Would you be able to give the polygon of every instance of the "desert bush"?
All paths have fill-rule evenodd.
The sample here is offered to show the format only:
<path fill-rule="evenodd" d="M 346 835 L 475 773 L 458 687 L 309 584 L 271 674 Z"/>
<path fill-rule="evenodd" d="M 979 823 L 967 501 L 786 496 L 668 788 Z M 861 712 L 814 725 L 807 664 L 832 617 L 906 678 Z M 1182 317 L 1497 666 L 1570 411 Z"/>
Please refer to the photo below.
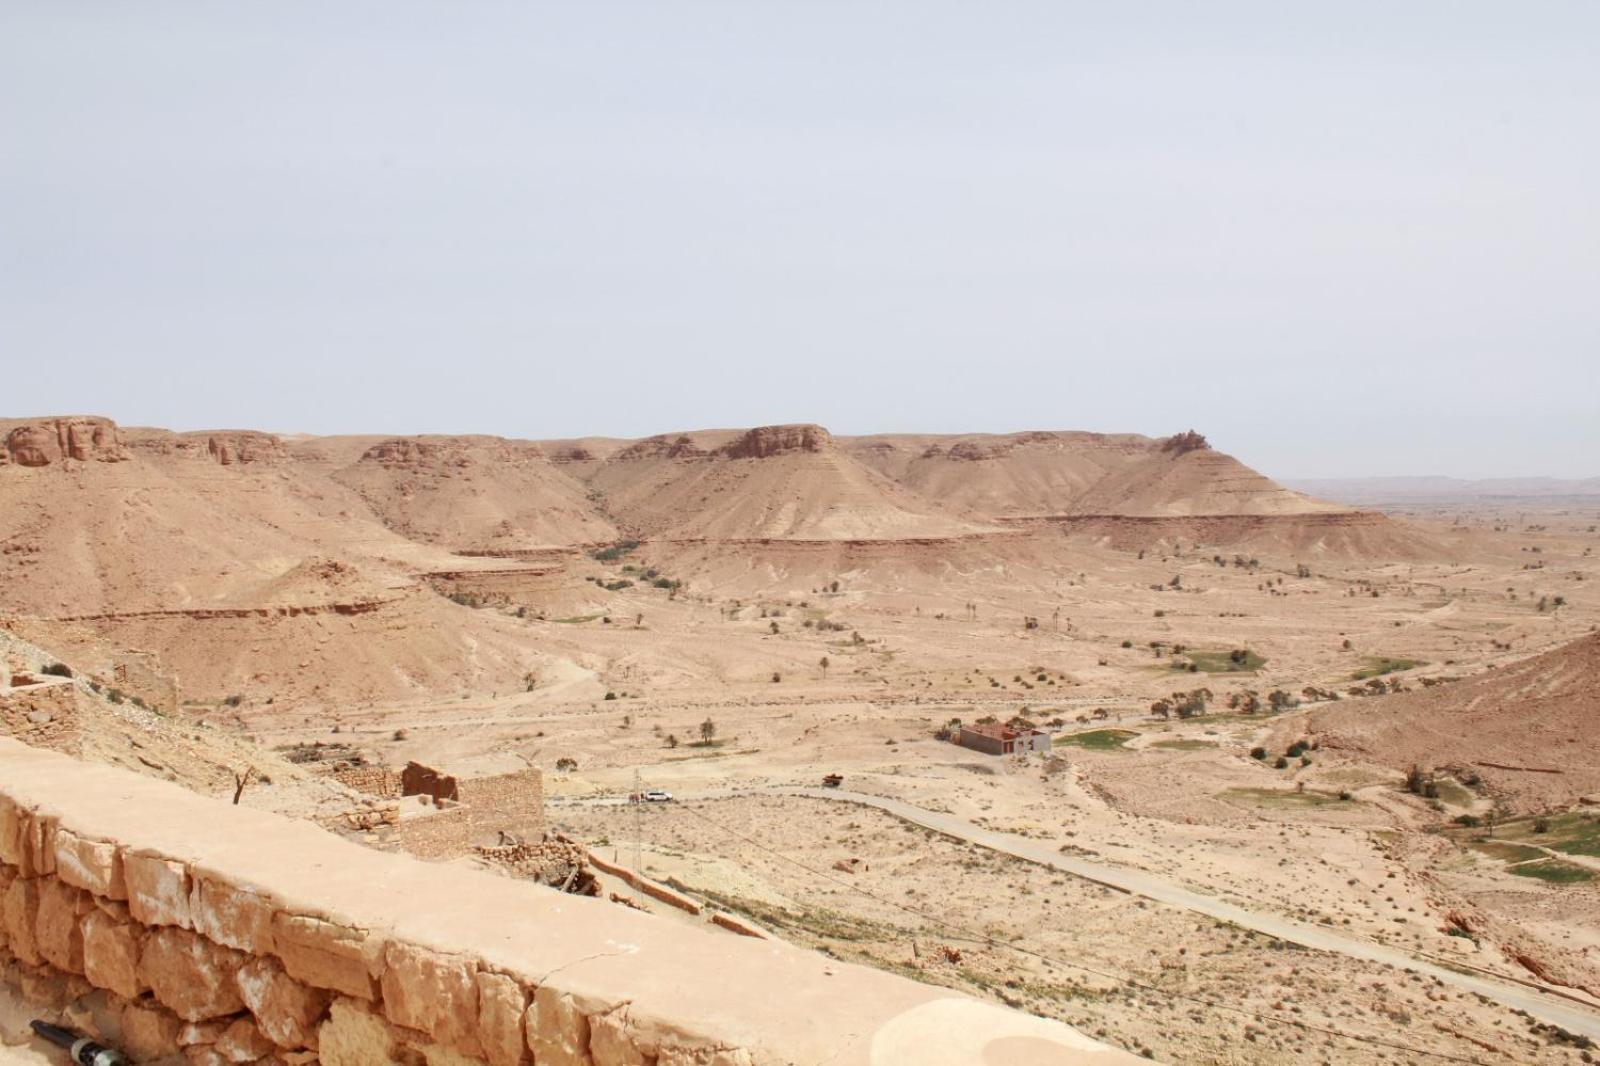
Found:
<path fill-rule="evenodd" d="M 58 662 L 52 662 L 42 668 L 41 672 L 47 675 L 69 678 L 74 676 L 72 670 L 66 664 Z"/>

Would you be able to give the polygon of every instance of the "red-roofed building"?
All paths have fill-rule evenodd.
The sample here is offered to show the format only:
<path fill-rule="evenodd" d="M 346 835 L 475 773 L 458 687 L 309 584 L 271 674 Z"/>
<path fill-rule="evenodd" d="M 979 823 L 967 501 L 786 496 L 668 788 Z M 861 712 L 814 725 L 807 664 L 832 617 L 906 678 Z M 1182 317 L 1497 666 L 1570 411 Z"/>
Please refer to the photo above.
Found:
<path fill-rule="evenodd" d="M 962 725 L 957 743 L 974 750 L 993 755 L 1005 755 L 1030 752 L 1046 752 L 1051 750 L 1051 736 L 1038 729 L 1017 730 L 998 723 L 980 723 L 971 726 Z"/>

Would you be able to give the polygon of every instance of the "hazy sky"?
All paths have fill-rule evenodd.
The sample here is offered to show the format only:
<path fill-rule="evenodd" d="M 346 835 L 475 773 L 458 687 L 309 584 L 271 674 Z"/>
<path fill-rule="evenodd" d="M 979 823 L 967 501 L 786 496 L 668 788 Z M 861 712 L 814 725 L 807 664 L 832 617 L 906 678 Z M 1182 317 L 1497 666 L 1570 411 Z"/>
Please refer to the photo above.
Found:
<path fill-rule="evenodd" d="M 1190 427 L 1279 477 L 1402 473 L 1600 475 L 1600 2 L 1570 2 L 956 3 L 772 2 L 104 3 L 0 0 L 0 415 L 99 412 L 129 424 L 322 432 L 487 432 L 540 438 L 813 420 L 841 432 L 1081 428 L 1165 434 Z"/>

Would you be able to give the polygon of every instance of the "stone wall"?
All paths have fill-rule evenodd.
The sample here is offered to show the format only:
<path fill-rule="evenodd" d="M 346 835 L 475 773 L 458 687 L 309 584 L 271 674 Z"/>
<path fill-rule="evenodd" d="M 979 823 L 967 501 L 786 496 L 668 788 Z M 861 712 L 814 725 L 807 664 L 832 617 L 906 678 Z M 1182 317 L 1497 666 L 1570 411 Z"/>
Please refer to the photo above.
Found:
<path fill-rule="evenodd" d="M 542 775 L 536 768 L 499 775 L 459 779 L 457 786 L 459 799 L 471 810 L 471 824 L 476 837 L 503 831 L 526 837 L 537 836 L 545 827 L 543 803 Z"/>
<path fill-rule="evenodd" d="M 0 688 L 0 736 L 12 736 L 29 745 L 77 754 L 81 751 L 82 743 L 78 688 L 74 682 L 66 679 L 50 679 L 14 688 Z"/>
<path fill-rule="evenodd" d="M 1061 1025 L 771 941 L 724 936 L 485 872 L 436 865 L 361 847 L 302 822 L 210 799 L 165 782 L 0 739 L 0 976 L 30 997 L 77 1003 L 98 996 L 97 1028 L 139 1062 L 183 1049 L 191 1064 L 250 1062 L 275 1066 L 463 1066 L 729 1066 L 826 1061 L 836 1066 L 1024 1061 L 1056 1064 L 1136 1062 Z"/>
<path fill-rule="evenodd" d="M 181 708 L 177 677 L 161 670 L 158 658 L 153 652 L 123 651 L 113 662 L 111 685 L 129 696 L 137 697 L 152 709 L 171 716 L 176 716 Z"/>
<path fill-rule="evenodd" d="M 472 841 L 471 813 L 467 807 L 455 806 L 421 813 L 407 812 L 400 818 L 390 839 L 395 845 L 417 858 L 433 861 L 457 858 L 470 853 Z"/>
<path fill-rule="evenodd" d="M 327 776 L 356 791 L 370 796 L 387 799 L 399 798 L 402 794 L 400 773 L 386 767 L 364 766 L 346 766 L 328 771 Z"/>

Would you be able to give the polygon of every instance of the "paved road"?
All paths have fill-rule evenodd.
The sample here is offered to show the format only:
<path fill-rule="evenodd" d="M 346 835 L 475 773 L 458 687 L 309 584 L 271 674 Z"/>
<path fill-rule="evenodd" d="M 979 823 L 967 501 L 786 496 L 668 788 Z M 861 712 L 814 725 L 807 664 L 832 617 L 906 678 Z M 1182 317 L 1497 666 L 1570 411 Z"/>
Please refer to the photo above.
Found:
<path fill-rule="evenodd" d="M 932 811 L 902 801 L 839 789 L 772 786 L 759 788 L 725 789 L 678 795 L 679 800 L 729 798 L 743 795 L 784 794 L 874 807 L 905 820 L 986 848 L 1063 871 L 1087 880 L 1235 924 L 1291 943 L 1415 972 L 1487 998 L 1572 1032 L 1600 1040 L 1600 1012 L 1532 987 L 1463 972 L 1416 958 L 1408 953 L 1321 927 L 1245 909 L 1145 872 L 1064 854 L 1047 845 L 1012 835 L 989 830 L 952 815 Z M 623 798 L 568 802 L 621 805 Z"/>

